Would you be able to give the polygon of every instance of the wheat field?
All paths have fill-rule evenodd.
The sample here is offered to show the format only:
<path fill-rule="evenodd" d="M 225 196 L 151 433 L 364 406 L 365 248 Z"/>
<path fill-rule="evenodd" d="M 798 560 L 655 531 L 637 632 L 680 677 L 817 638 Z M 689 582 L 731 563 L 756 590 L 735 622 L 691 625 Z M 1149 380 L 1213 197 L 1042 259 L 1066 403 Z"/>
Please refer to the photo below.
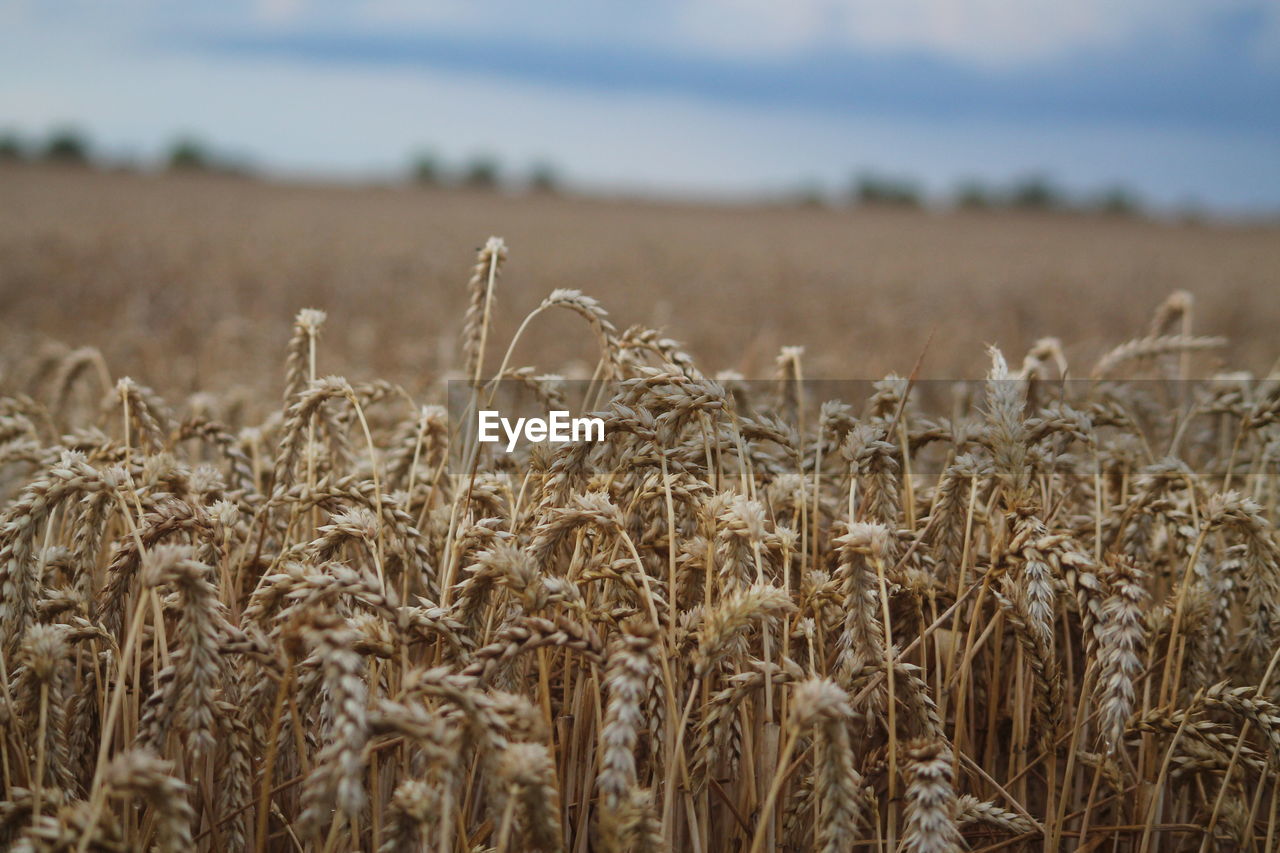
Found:
<path fill-rule="evenodd" d="M 764 381 L 704 366 L 681 344 L 575 288 L 549 288 L 500 331 L 496 306 L 516 292 L 519 251 L 492 237 L 459 274 L 449 353 L 432 341 L 441 372 L 418 385 L 378 378 L 352 359 L 345 312 L 304 308 L 271 331 L 251 331 L 255 369 L 242 387 L 173 370 L 157 342 L 8 346 L 0 413 L 0 843 L 11 850 L 630 851 L 1276 850 L 1280 804 L 1280 554 L 1274 528 L 1280 448 L 1280 383 L 1223 366 L 1228 353 L 1256 366 L 1267 341 L 1246 324 L 1236 342 L 1212 334 L 1216 309 L 1179 290 L 1152 300 L 1146 315 L 1084 361 L 1066 336 L 1002 350 L 971 337 L 987 378 L 957 385 L 928 382 L 913 367 L 927 347 L 922 334 L 905 343 L 906 367 L 847 399 L 821 397 L 809 378 L 821 333 L 769 354 Z M 528 353 L 590 353 L 580 384 L 607 428 L 604 441 L 522 447 L 510 455 L 469 442 L 438 381 L 447 373 L 476 407 L 504 379 L 556 409 L 569 388 Z M 161 380 L 117 374 L 143 352 Z M 66 256 L 34 249 L 21 275 Z M 541 345 L 551 330 L 574 337 L 573 350 Z"/>
<path fill-rule="evenodd" d="M 1195 294 L 1197 328 L 1230 339 L 1221 365 L 1265 374 L 1278 356 L 1272 340 L 1280 305 L 1280 227 L 990 211 L 954 214 L 919 211 L 641 203 L 619 200 L 472 192 L 460 189 L 271 183 L 206 175 L 135 175 L 0 164 L 0 356 L 10 373 L 25 353 L 94 345 L 116 373 L 134 376 L 175 402 L 197 392 L 241 394 L 260 419 L 277 400 L 279 338 L 300 307 L 315 306 L 342 320 L 327 328 L 323 368 L 361 382 L 387 378 L 421 399 L 456 363 L 467 267 L 486 236 L 500 233 L 513 251 L 492 318 L 497 342 L 509 340 L 524 317 L 554 288 L 574 288 L 600 299 L 621 324 L 656 328 L 682 342 L 708 373 L 729 369 L 757 378 L 770 376 L 782 346 L 804 345 L 806 378 L 867 379 L 910 373 L 923 352 L 921 376 L 980 378 L 988 368 L 983 346 L 991 342 L 1020 355 L 1042 337 L 1057 336 L 1078 372 L 1147 323 L 1150 310 L 1175 289 Z M 544 371 L 590 374 L 597 354 L 570 317 L 550 314 L 528 330 L 514 359 Z M 24 375 L 5 381 L 25 388 Z"/>

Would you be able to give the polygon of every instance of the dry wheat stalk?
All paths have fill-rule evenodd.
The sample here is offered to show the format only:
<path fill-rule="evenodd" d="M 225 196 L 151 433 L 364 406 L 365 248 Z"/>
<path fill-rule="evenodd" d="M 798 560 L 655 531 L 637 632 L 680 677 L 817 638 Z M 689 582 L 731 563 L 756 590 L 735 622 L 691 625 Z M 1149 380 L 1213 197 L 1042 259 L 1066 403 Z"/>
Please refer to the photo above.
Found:
<path fill-rule="evenodd" d="M 331 810 L 351 821 L 356 819 L 366 803 L 364 784 L 364 747 L 368 737 L 368 726 L 363 662 L 352 649 L 356 640 L 354 632 L 337 620 L 317 617 L 313 624 L 304 628 L 304 636 L 323 665 L 330 723 L 326 746 L 321 751 L 316 766 L 305 782 L 303 791 L 304 811 L 299 819 L 302 825 L 317 831 L 329 816 Z"/>
<path fill-rule="evenodd" d="M 1105 580 L 1111 591 L 1102 606 L 1098 621 L 1098 648 L 1099 670 L 1098 681 L 1102 705 L 1098 723 L 1099 730 L 1110 749 L 1117 746 L 1136 701 L 1135 681 L 1142 671 L 1146 636 L 1144 622 L 1147 598 L 1146 590 L 1140 585 L 1142 574 L 1123 557 L 1114 556 L 1109 561 Z"/>
<path fill-rule="evenodd" d="M 142 749 L 118 754 L 112 761 L 104 777 L 105 784 L 113 795 L 132 795 L 153 811 L 156 817 L 156 843 L 158 848 L 165 851 L 177 851 L 190 850 L 192 843 L 191 827 L 194 815 L 187 799 L 188 786 L 172 775 L 173 765 Z"/>
<path fill-rule="evenodd" d="M 1275 706 L 1280 587 L 1276 530 L 1277 384 L 1233 375 L 1187 391 L 1188 407 L 1139 384 L 1062 382 L 1070 341 L 1040 340 L 1014 371 L 993 348 L 987 383 L 963 386 L 939 407 L 928 386 L 889 376 L 864 395 L 818 400 L 796 381 L 822 361 L 786 348 L 768 388 L 699 366 L 682 346 L 645 327 L 619 333 L 599 302 L 574 290 L 556 290 L 530 315 L 560 307 L 583 317 L 602 355 L 588 396 L 505 358 L 495 377 L 527 385 L 544 405 L 600 409 L 607 440 L 477 456 L 457 470 L 448 413 L 385 382 L 316 377 L 321 311 L 301 311 L 286 348 L 284 404 L 252 394 L 200 392 L 172 407 L 134 380 L 114 382 L 97 352 L 49 348 L 0 359 L 0 377 L 17 386 L 0 406 L 0 847 L 22 850 L 421 849 L 705 850 L 1034 849 L 1063 844 L 1095 849 L 1262 847 L 1280 835 L 1275 768 L 1280 760 L 1280 713 Z M 1154 376 L 1189 378 L 1190 353 L 1211 341 L 1190 337 L 1190 298 L 1176 293 L 1139 337 L 1099 362 L 1106 375 L 1147 362 Z M 462 366 L 478 381 L 493 322 L 493 284 L 506 251 L 494 241 L 482 252 L 470 284 Z M 111 405 L 91 407 L 85 374 L 92 371 Z"/>
<path fill-rule="evenodd" d="M 916 740 L 904 744 L 904 774 L 907 780 L 902 849 L 916 853 L 931 851 L 938 853 L 948 853 L 963 849 L 963 841 L 956 824 L 957 805 L 953 782 L 951 753 L 942 742 L 930 740 Z"/>
<path fill-rule="evenodd" d="M 523 848 L 528 849 L 556 851 L 562 847 L 558 797 L 554 781 L 554 768 L 545 744 L 515 743 L 507 747 L 498 758 L 496 770 L 498 778 L 497 784 L 504 796 L 499 798 L 499 804 L 508 797 L 515 802 L 518 814 L 514 824 L 519 827 Z M 511 807 L 498 806 L 499 812 Z"/>
<path fill-rule="evenodd" d="M 469 300 L 462 331 L 462 349 L 465 367 L 465 375 L 477 383 L 480 381 L 486 340 L 494 298 L 494 285 L 507 255 L 505 243 L 499 237 L 490 237 L 479 251 L 468 285 Z"/>
<path fill-rule="evenodd" d="M 818 765 L 815 770 L 814 794 L 821 810 L 818 847 L 826 853 L 847 849 L 857 836 L 861 817 L 860 776 L 855 768 L 849 733 L 849 720 L 854 715 L 847 694 L 833 682 L 823 679 L 811 679 L 797 685 L 793 695 L 793 725 L 801 731 L 812 727 L 816 734 L 814 742 Z"/>
<path fill-rule="evenodd" d="M 212 569 L 192 558 L 190 548 L 182 546 L 161 546 L 149 553 L 145 562 L 143 581 L 145 588 L 169 584 L 178 591 L 180 612 L 179 649 L 174 653 L 173 676 L 164 689 L 161 708 L 153 730 L 140 732 L 140 739 L 159 752 L 163 750 L 164 734 L 172 724 L 185 731 L 187 748 L 194 755 L 202 754 L 214 746 L 215 694 L 221 674 L 219 648 L 221 627 L 225 620 L 223 609 L 211 580 Z"/>

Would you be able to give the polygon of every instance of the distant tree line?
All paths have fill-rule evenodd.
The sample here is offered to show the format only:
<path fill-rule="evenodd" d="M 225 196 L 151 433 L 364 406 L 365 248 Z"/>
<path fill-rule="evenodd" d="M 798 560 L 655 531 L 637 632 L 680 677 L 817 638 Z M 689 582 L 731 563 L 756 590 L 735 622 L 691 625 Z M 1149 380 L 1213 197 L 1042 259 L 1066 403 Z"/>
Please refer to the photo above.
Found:
<path fill-rule="evenodd" d="M 138 164 L 116 157 L 110 157 L 96 150 L 88 136 L 78 129 L 68 127 L 54 130 L 41 139 L 26 139 L 13 132 L 0 133 L 0 161 L 20 161 L 43 162 L 64 165 L 101 165 L 119 168 L 129 168 Z M 195 136 L 180 136 L 172 141 L 160 157 L 160 164 L 168 170 L 190 172 L 214 172 L 222 174 L 248 174 L 252 170 L 245 161 L 214 149 Z"/>
<path fill-rule="evenodd" d="M 252 171 L 251 167 L 242 160 L 211 148 L 196 137 L 185 136 L 174 139 L 164 156 L 164 164 L 169 170 L 191 172 L 214 172 L 226 174 L 247 174 Z"/>
<path fill-rule="evenodd" d="M 561 181 L 556 168 L 546 161 L 537 161 L 522 174 L 509 172 L 492 154 L 479 154 L 459 163 L 446 163 L 435 152 L 425 151 L 416 155 L 410 160 L 409 177 L 415 183 L 426 186 L 439 186 L 450 185 L 482 190 L 489 190 L 510 187 L 521 187 L 535 192 L 554 193 L 561 190 Z"/>
<path fill-rule="evenodd" d="M 59 129 L 54 131 L 41 141 L 26 140 L 14 133 L 0 133 L 0 161 L 28 160 L 39 160 L 69 164 L 84 164 L 90 161 L 90 146 L 86 137 L 74 129 Z"/>
<path fill-rule="evenodd" d="M 491 154 L 479 154 L 459 163 L 447 163 L 432 151 L 424 151 L 411 158 L 408 177 L 412 182 L 423 185 L 452 185 L 478 189 L 521 187 L 537 192 L 553 193 L 561 190 L 559 172 L 547 161 L 537 161 L 521 173 L 509 171 Z M 115 168 L 132 168 L 139 164 L 97 150 L 88 135 L 72 126 L 54 130 L 41 138 L 23 137 L 16 133 L 0 131 L 0 162 L 10 161 L 43 162 L 64 165 L 96 165 Z M 253 170 L 244 160 L 233 157 L 193 135 L 181 135 L 172 140 L 159 157 L 149 162 L 170 171 L 191 173 L 248 174 Z"/>
<path fill-rule="evenodd" d="M 1031 211 L 1068 211 L 1097 212 L 1115 215 L 1136 215 L 1143 212 L 1142 203 L 1134 193 L 1122 186 L 1116 185 L 1089 196 L 1078 196 L 1067 193 L 1044 175 L 1029 175 L 1005 185 L 992 185 L 976 180 L 962 181 L 946 200 L 950 207 L 965 210 L 1011 209 Z M 910 179 L 869 172 L 863 172 L 856 176 L 848 195 L 848 201 L 859 206 L 917 208 L 924 206 L 928 200 L 919 185 Z M 814 189 L 807 187 L 798 194 L 802 203 L 814 204 Z"/>
<path fill-rule="evenodd" d="M 969 211 L 1000 210 L 1093 212 L 1114 215 L 1142 215 L 1146 208 L 1131 190 L 1117 184 L 1090 195 L 1069 194 L 1044 175 L 1029 175 L 1005 184 L 993 184 L 977 180 L 964 180 L 943 201 L 952 208 Z M 540 160 L 522 172 L 510 172 L 491 154 L 478 154 L 460 162 L 448 163 L 428 149 L 411 157 L 407 177 L 414 183 L 426 186 L 459 186 L 480 190 L 519 188 L 541 193 L 557 193 L 563 186 L 555 166 Z M 907 177 L 869 171 L 857 173 L 845 194 L 833 195 L 815 183 L 805 184 L 788 197 L 796 204 L 819 207 L 842 203 L 868 207 L 914 209 L 939 200 L 928 197 L 917 182 Z M 40 139 L 26 139 L 13 132 L 0 132 L 0 161 L 34 161 L 68 165 L 99 164 L 126 168 L 136 165 L 106 157 L 95 151 L 88 136 L 73 127 L 58 128 Z M 197 137 L 186 135 L 174 139 L 161 156 L 160 164 L 171 172 L 252 174 L 249 164 L 214 148 Z"/>

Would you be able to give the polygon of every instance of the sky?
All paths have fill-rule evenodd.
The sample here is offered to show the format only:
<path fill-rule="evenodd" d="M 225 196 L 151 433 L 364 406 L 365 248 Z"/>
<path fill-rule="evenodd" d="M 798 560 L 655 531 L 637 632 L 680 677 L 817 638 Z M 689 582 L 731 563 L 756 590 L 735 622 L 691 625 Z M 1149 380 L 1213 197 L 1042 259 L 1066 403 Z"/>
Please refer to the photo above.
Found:
<path fill-rule="evenodd" d="M 862 170 L 912 178 L 939 197 L 969 178 L 999 184 L 1041 173 L 1080 196 L 1122 182 L 1153 204 L 1245 213 L 1280 211 L 1280 0 L 524 0 L 187 0 L 0 0 L 0 129 L 35 137 L 63 124 L 82 128 L 101 149 L 120 156 L 155 158 L 176 135 L 194 135 L 271 173 L 366 179 L 403 171 L 413 151 L 431 150 L 446 164 L 490 154 L 515 173 L 549 161 L 568 184 L 596 190 L 734 198 L 783 193 L 810 186 L 840 191 Z"/>

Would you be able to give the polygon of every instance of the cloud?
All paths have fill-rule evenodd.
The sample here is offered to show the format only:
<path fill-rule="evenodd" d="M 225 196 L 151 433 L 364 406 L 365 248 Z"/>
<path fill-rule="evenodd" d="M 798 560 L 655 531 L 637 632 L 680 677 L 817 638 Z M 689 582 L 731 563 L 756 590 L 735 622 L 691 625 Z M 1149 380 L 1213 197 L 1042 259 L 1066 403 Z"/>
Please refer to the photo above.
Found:
<path fill-rule="evenodd" d="M 347 12 L 352 22 L 392 22 L 463 34 L 519 32 L 531 38 L 601 45 L 615 43 L 734 56 L 793 55 L 817 49 L 923 53 L 981 66 L 1009 66 L 1056 59 L 1075 52 L 1112 50 L 1129 43 L 1163 39 L 1194 45 L 1217 21 L 1234 16 L 1252 16 L 1258 40 L 1271 45 L 1280 39 L 1280 5 L 1270 0 L 946 0 L 651 0 L 645 4 L 612 0 L 547 0 L 533 4 L 520 0 L 447 0 L 426 4 L 402 0 L 373 0 Z"/>
<path fill-rule="evenodd" d="M 908 50 L 935 54 L 983 65 L 1016 63 L 1056 57 L 1075 50 L 1109 48 L 1137 36 L 1161 32 L 1186 34 L 1199 22 L 1232 6 L 1249 5 L 1243 0 L 1020 0 L 893 0 L 790 0 L 784 4 L 762 0 L 691 0 L 680 16 L 680 26 L 691 44 L 703 44 L 745 52 L 764 50 L 802 50 L 821 45 L 885 51 Z"/>
<path fill-rule="evenodd" d="M 36 134 L 65 121 L 78 122 L 110 151 L 147 153 L 179 131 L 196 133 L 274 169 L 387 174 L 417 145 L 430 145 L 450 160 L 488 149 L 511 165 L 551 158 L 571 181 L 646 190 L 745 192 L 788 186 L 806 177 L 836 186 L 860 166 L 918 175 L 938 190 L 966 174 L 998 181 L 1023 171 L 1042 170 L 1079 189 L 1123 179 L 1155 200 L 1170 202 L 1189 196 L 1241 210 L 1280 204 L 1280 98 L 1280 4 L 1232 0 L 1137 0 L 998 3 L 993 0 L 787 0 L 651 0 L 643 5 L 619 0 L 440 0 L 426 4 L 404 0 L 249 0 L 177 5 L 125 0 L 104 7 L 98 0 L 0 0 L 0 115 L 5 125 Z"/>
<path fill-rule="evenodd" d="M 436 38 L 503 39 L 606 50 L 615 47 L 708 58 L 773 59 L 806 55 L 816 51 L 916 55 L 982 68 L 1009 69 L 1154 43 L 1190 52 L 1217 37 L 1223 26 L 1234 26 L 1241 49 L 1256 59 L 1280 60 L 1280 2 L 1270 0 L 874 0 L 574 0 L 361 0 L 232 0 L 163 4 L 148 0 L 118 0 L 108 8 L 96 0 L 64 0 L 47 6 L 30 0 L 6 0 L 0 8 L 58 27 L 86 24 L 142 33 L 238 31 L 375 33 L 379 31 Z"/>
<path fill-rule="evenodd" d="M 256 0 L 256 14 L 259 19 L 269 23 L 282 23 L 299 19 L 305 13 L 305 0 Z"/>
<path fill-rule="evenodd" d="M 549 158 L 567 180 L 581 185 L 650 193 L 740 195 L 795 187 L 804 178 L 843 188 L 857 168 L 868 167 L 917 176 L 933 190 L 947 190 L 962 176 L 1002 182 L 1022 172 L 1047 171 L 1069 188 L 1091 190 L 1121 179 L 1154 202 L 1172 204 L 1191 196 L 1228 210 L 1273 210 L 1280 199 L 1280 165 L 1268 140 L 1223 129 L 1158 129 L 1083 122 L 1032 123 L 928 117 L 866 117 L 831 111 L 786 113 L 664 95 L 591 92 L 394 66 L 311 66 L 271 59 L 229 63 L 224 56 L 111 52 L 100 45 L 56 45 L 33 40 L 18 47 L 19 63 L 44 58 L 64 68 L 83 61 L 79 72 L 28 79 L 0 75 L 0 113 L 31 133 L 74 118 L 108 151 L 158 153 L 176 133 L 193 133 L 274 171 L 381 177 L 403 167 L 415 146 L 430 146 L 448 163 L 459 163 L 479 151 L 489 151 L 514 170 Z"/>
<path fill-rule="evenodd" d="M 471 75 L 629 97 L 639 93 L 674 94 L 713 103 L 729 103 L 788 111 L 938 118 L 981 118 L 1006 121 L 1103 120 L 1163 126 L 1217 126 L 1280 134 L 1280 68 L 1260 68 L 1245 56 L 1231 31 L 1207 40 L 1201 51 L 1179 51 L 1160 40 L 1148 40 L 1132 48 L 1047 60 L 1021 70 L 981 67 L 955 59 L 900 52 L 867 52 L 838 47 L 744 56 L 714 52 L 611 45 L 553 44 L 505 35 L 447 35 L 385 29 L 347 32 L 273 31 L 190 37 L 181 46 L 230 59 L 269 59 L 307 63 L 314 66 L 391 67 Z"/>

